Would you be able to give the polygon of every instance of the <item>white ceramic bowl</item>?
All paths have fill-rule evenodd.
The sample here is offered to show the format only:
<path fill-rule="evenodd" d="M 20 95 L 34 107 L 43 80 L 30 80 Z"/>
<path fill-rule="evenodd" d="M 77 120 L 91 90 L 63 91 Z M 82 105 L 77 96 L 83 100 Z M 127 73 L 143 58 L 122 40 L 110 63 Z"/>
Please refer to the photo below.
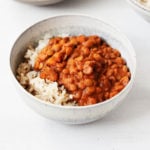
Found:
<path fill-rule="evenodd" d="M 150 22 L 150 8 L 148 8 L 141 4 L 136 0 L 127 0 L 131 7 L 142 17 L 147 21 Z"/>
<path fill-rule="evenodd" d="M 81 124 L 91 122 L 101 118 L 108 113 L 113 109 L 120 103 L 121 103 L 130 90 L 132 86 L 135 77 L 136 61 L 135 53 L 128 39 L 121 33 L 117 29 L 106 23 L 100 20 L 85 16 L 75 15 L 67 15 L 65 16 L 59 16 L 50 18 L 46 20 L 40 22 L 32 26 L 22 33 L 16 41 L 11 51 L 10 56 L 10 64 L 11 72 L 13 80 L 18 92 L 27 104 L 34 110 L 45 117 L 59 121 L 64 123 L 73 124 Z M 123 57 L 124 57 L 131 72 L 131 79 L 127 86 L 117 95 L 112 98 L 101 103 L 96 104 L 89 106 L 60 106 L 48 103 L 36 98 L 25 90 L 19 83 L 16 79 L 15 75 L 16 73 L 16 69 L 18 65 L 21 61 L 25 52 L 26 47 L 30 42 L 37 41 L 43 35 L 49 31 L 53 36 L 62 34 L 77 35 L 82 34 L 86 35 L 97 34 L 109 43 L 113 47 L 119 49 Z"/>
<path fill-rule="evenodd" d="M 36 5 L 42 5 L 40 6 L 45 5 L 49 5 L 57 3 L 62 1 L 64 0 L 15 0 L 18 1 L 31 4 Z"/>

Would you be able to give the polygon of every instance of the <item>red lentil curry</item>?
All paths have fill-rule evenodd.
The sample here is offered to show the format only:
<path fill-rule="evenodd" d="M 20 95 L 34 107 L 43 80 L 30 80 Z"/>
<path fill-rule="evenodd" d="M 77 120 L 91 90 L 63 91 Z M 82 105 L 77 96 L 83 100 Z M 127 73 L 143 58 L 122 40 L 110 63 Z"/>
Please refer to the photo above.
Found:
<path fill-rule="evenodd" d="M 93 35 L 89 36 L 79 35 L 81 36 L 59 37 L 55 37 L 49 40 L 48 46 L 44 47 L 38 55 L 34 67 L 35 70 L 40 71 L 40 77 L 43 79 L 47 79 L 51 81 L 55 81 L 58 82 L 59 86 L 64 85 L 68 93 L 73 95 L 73 98 L 79 106 L 84 106 L 98 103 L 110 98 L 114 96 L 120 92 L 128 83 L 130 79 L 130 72 L 127 66 L 125 60 L 121 56 L 119 51 L 111 47 L 103 40 L 98 36 Z"/>

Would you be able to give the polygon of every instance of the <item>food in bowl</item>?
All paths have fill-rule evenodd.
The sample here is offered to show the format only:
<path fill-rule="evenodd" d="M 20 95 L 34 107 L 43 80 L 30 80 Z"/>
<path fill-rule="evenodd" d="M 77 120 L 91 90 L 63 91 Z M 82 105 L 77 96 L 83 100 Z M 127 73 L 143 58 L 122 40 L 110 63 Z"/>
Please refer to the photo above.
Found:
<path fill-rule="evenodd" d="M 139 3 L 146 7 L 150 9 L 150 0 L 137 0 Z"/>
<path fill-rule="evenodd" d="M 72 36 L 60 36 L 50 37 L 49 35 L 45 35 L 43 39 L 39 41 L 37 46 L 30 45 L 27 50 L 24 56 L 24 61 L 20 63 L 17 69 L 17 78 L 21 85 L 28 91 L 35 96 L 42 100 L 55 104 L 62 105 L 83 106 L 90 105 L 102 102 L 114 96 L 120 92 L 127 85 L 130 80 L 131 74 L 125 61 L 122 57 L 119 51 L 115 49 L 110 46 L 100 37 L 96 35 L 92 35 L 88 36 L 84 35 Z"/>

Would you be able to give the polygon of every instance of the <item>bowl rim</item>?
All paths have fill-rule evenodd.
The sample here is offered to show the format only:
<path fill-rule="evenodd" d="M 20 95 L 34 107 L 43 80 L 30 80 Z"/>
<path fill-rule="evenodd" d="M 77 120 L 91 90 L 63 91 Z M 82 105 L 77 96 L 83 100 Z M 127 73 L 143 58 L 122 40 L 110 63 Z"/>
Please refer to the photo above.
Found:
<path fill-rule="evenodd" d="M 57 15 L 50 17 L 47 18 L 37 22 L 33 24 L 24 30 L 18 37 L 13 44 L 10 51 L 9 56 L 9 65 L 10 75 L 11 75 L 13 80 L 16 85 L 21 91 L 22 92 L 26 95 L 32 99 L 32 101 L 35 101 L 44 105 L 50 106 L 54 108 L 69 109 L 86 109 L 101 106 L 99 105 L 104 105 L 113 101 L 127 90 L 133 83 L 135 78 L 136 70 L 136 62 L 137 64 L 136 58 L 136 54 L 134 49 L 131 43 L 125 35 L 116 27 L 110 23 L 106 22 L 101 19 L 88 15 L 72 14 L 67 14 L 63 15 Z M 134 60 L 134 66 L 133 71 L 131 76 L 132 76 L 129 82 L 124 88 L 123 90 L 122 90 L 116 95 L 109 99 L 105 100 L 105 101 L 90 105 L 84 106 L 71 106 L 59 105 L 48 102 L 47 102 L 36 97 L 30 93 L 25 89 L 22 86 L 16 78 L 16 77 L 13 72 L 11 66 L 12 55 L 12 51 L 14 48 L 19 39 L 24 36 L 25 33 L 29 30 L 35 26 L 36 26 L 49 20 L 59 18 L 61 17 L 82 17 L 87 18 L 93 20 L 95 20 L 102 23 L 111 28 L 116 32 L 118 32 L 122 38 L 123 39 L 124 39 L 131 51 L 132 51 Z"/>
<path fill-rule="evenodd" d="M 150 15 L 150 8 L 147 7 L 141 4 L 139 4 L 141 3 L 136 0 L 127 0 L 129 3 L 142 11 L 143 11 L 149 15 Z"/>

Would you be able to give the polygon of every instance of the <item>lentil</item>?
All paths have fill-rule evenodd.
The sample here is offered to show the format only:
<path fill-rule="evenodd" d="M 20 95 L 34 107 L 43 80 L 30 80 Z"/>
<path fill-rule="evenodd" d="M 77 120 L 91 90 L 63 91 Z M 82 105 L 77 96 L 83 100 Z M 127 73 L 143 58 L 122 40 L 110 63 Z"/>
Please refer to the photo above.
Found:
<path fill-rule="evenodd" d="M 64 85 L 68 93 L 73 95 L 73 98 L 79 106 L 89 105 L 104 101 L 114 96 L 120 92 L 128 83 L 131 75 L 129 70 L 125 61 L 121 56 L 119 51 L 111 47 L 103 40 L 98 36 L 94 35 L 90 36 L 79 35 L 81 36 L 64 37 L 64 38 L 59 37 L 55 37 L 50 40 L 48 45 L 39 53 L 34 66 L 34 70 L 40 71 L 40 78 L 58 82 L 59 86 Z"/>

